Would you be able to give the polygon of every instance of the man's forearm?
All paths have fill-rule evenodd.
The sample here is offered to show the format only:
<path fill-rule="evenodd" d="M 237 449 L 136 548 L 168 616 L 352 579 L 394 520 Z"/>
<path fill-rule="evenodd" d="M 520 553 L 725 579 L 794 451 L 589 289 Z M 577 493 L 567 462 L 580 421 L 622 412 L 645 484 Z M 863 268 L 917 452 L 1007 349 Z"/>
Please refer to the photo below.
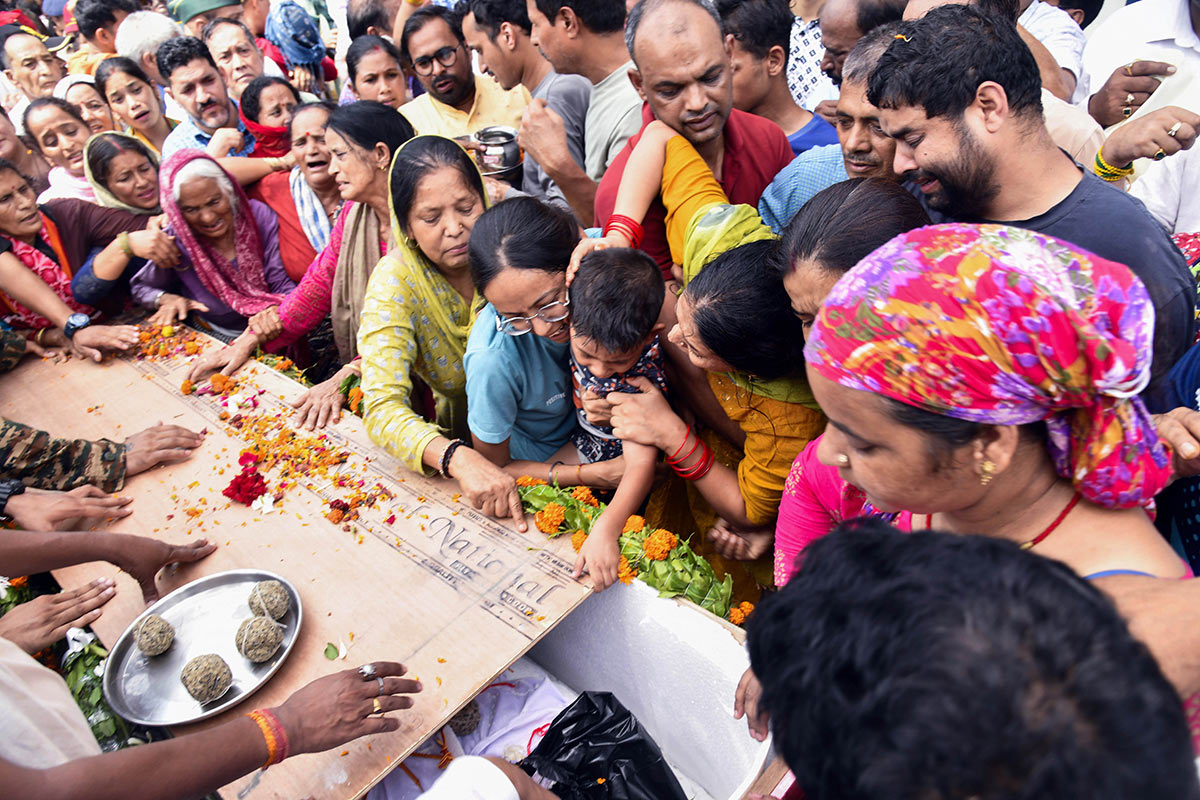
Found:
<path fill-rule="evenodd" d="M 47 532 L 12 530 L 0 533 L 0 575 L 29 575 L 84 563 L 102 561 L 113 563 L 118 552 L 123 535 L 96 531 L 77 531 Z"/>
<path fill-rule="evenodd" d="M 594 219 L 594 204 L 597 185 L 571 158 L 561 165 L 541 165 L 546 173 L 560 189 L 577 218 L 586 226 Z"/>
<path fill-rule="evenodd" d="M 126 470 L 125 445 L 107 440 L 62 439 L 53 437 L 48 433 L 11 420 L 2 420 L 0 424 L 0 477 L 20 479 L 28 485 L 43 489 L 65 491 L 90 483 L 107 492 L 115 492 L 123 486 Z"/>

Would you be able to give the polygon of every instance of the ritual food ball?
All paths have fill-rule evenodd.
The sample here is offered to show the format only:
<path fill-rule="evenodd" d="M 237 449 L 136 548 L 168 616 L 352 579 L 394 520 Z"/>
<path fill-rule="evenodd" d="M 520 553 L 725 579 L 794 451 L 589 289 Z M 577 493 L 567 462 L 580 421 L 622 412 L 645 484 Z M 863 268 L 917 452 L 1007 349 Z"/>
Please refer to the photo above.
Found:
<path fill-rule="evenodd" d="M 151 657 L 160 655 L 168 650 L 173 642 L 175 635 L 173 627 L 159 615 L 151 614 L 144 618 L 136 629 L 135 639 L 137 648 L 145 655 Z"/>
<path fill-rule="evenodd" d="M 475 700 L 471 701 L 451 719 L 448 724 L 457 736 L 466 736 L 475 732 L 481 721 L 481 714 L 479 705 Z"/>
<path fill-rule="evenodd" d="M 226 662 L 217 654 L 206 654 L 190 659 L 181 671 L 181 681 L 193 698 L 202 703 L 213 701 L 225 694 L 232 682 L 232 673 Z"/>
<path fill-rule="evenodd" d="M 253 588 L 248 599 L 248 603 L 252 613 L 258 616 L 269 616 L 276 620 L 282 618 L 287 612 L 290 606 L 290 600 L 287 592 L 281 583 L 275 580 L 268 580 L 256 583 Z"/>
<path fill-rule="evenodd" d="M 238 652 L 254 663 L 262 663 L 271 658 L 278 650 L 282 642 L 282 629 L 277 623 L 263 616 L 255 616 L 243 621 L 236 634 L 235 640 Z"/>

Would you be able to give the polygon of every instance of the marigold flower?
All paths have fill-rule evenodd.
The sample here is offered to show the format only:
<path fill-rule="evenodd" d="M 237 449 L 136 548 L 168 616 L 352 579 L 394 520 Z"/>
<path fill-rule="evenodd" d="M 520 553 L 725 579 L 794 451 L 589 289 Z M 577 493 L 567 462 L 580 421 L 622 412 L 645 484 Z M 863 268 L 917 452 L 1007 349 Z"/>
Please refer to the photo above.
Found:
<path fill-rule="evenodd" d="M 189 395 L 193 393 L 195 389 L 193 382 L 189 379 L 185 379 L 181 386 L 181 391 L 183 395 Z"/>
<path fill-rule="evenodd" d="M 576 486 L 571 491 L 571 496 L 581 503 L 594 507 L 599 507 L 599 503 L 593 494 L 591 488 L 584 486 Z"/>
<path fill-rule="evenodd" d="M 666 558 L 678 543 L 678 538 L 672 533 L 664 529 L 657 529 L 643 542 L 643 552 L 650 561 L 659 561 Z"/>
<path fill-rule="evenodd" d="M 359 414 L 364 396 L 362 389 L 357 386 L 350 390 L 348 397 L 349 403 L 349 410 L 354 414 Z"/>
<path fill-rule="evenodd" d="M 198 352 L 200 348 L 197 342 L 192 341 L 188 341 L 183 344 L 184 352 L 188 355 L 193 355 Z"/>
<path fill-rule="evenodd" d="M 624 556 L 620 556 L 618 571 L 618 580 L 624 584 L 630 584 L 638 575 L 638 571 L 630 566 L 628 559 Z"/>
<path fill-rule="evenodd" d="M 646 526 L 646 521 L 642 516 L 634 515 L 628 518 L 623 528 L 622 533 L 627 534 L 639 532 Z"/>
<path fill-rule="evenodd" d="M 516 478 L 516 484 L 518 487 L 525 488 L 543 485 L 548 485 L 547 481 L 535 478 L 528 475 L 524 475 Z"/>
<path fill-rule="evenodd" d="M 732 624 L 740 626 L 744 624 L 746 616 L 741 610 L 740 608 L 731 608 L 729 614 L 729 620 Z"/>
<path fill-rule="evenodd" d="M 580 530 L 572 534 L 571 541 L 573 547 L 576 552 L 580 551 L 584 543 L 588 539 L 588 534 L 584 531 Z"/>
<path fill-rule="evenodd" d="M 539 531 L 549 535 L 557 532 L 563 523 L 565 516 L 565 507 L 558 503 L 550 503 L 542 510 L 535 514 L 535 524 Z"/>
<path fill-rule="evenodd" d="M 9 586 L 14 589 L 19 589 L 27 585 L 28 581 L 28 576 L 13 577 L 9 582 Z"/>

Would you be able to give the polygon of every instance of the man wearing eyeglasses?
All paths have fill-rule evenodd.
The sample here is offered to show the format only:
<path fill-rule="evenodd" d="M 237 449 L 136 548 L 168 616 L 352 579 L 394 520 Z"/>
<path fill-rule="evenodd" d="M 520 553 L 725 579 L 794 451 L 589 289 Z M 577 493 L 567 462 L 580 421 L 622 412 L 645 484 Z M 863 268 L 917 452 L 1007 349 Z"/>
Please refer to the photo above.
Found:
<path fill-rule="evenodd" d="M 449 10 L 436 5 L 415 10 L 404 26 L 400 43 L 401 57 L 427 93 L 402 106 L 400 110 L 419 134 L 432 134 L 455 138 L 469 135 L 482 128 L 497 125 L 519 128 L 524 108 L 531 100 L 528 90 L 521 84 L 506 92 L 492 77 L 476 74 L 472 68 L 470 52 L 466 45 L 459 17 Z"/>

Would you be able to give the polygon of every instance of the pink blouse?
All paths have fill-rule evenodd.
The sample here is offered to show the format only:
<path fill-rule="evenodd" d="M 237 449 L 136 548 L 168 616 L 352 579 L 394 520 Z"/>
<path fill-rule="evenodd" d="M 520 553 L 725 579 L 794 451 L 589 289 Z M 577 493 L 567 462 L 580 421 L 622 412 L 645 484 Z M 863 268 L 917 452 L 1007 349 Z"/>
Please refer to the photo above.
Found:
<path fill-rule="evenodd" d="M 294 343 L 317 327 L 331 310 L 333 281 L 342 244 L 345 225 L 349 213 L 356 203 L 345 203 L 333 226 L 327 246 L 319 252 L 295 290 L 288 294 L 278 311 L 283 332 L 270 343 L 270 350 L 275 353 Z M 387 249 L 386 241 L 380 240 L 380 257 L 386 255 Z"/>
<path fill-rule="evenodd" d="M 775 543 L 774 574 L 776 587 L 784 586 L 797 569 L 797 557 L 814 541 L 829 533 L 840 523 L 863 515 L 866 498 L 862 491 L 842 480 L 836 467 L 823 464 L 817 459 L 817 451 L 822 437 L 817 437 L 796 457 L 786 480 L 778 513 Z M 891 523 L 902 530 L 911 531 L 912 514 L 901 511 Z"/>

